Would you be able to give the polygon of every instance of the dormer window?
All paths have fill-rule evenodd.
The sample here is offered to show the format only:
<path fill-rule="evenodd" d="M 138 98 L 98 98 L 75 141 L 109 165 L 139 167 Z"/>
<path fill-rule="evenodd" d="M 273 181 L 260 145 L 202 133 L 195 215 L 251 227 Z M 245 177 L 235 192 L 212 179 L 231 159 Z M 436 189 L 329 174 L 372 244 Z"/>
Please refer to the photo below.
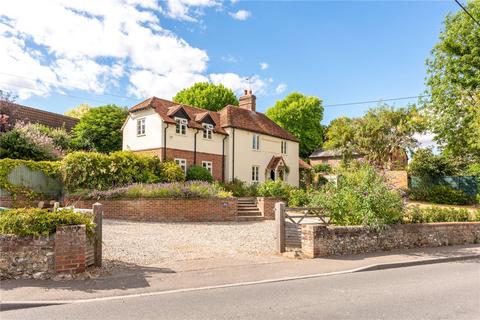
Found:
<path fill-rule="evenodd" d="M 204 131 L 203 132 L 203 138 L 211 140 L 212 139 L 213 125 L 209 124 L 203 124 Z"/>
<path fill-rule="evenodd" d="M 188 123 L 187 119 L 181 118 L 177 118 L 177 117 L 175 118 L 176 124 L 176 134 L 182 135 L 186 135 L 187 127 L 187 123 Z"/>

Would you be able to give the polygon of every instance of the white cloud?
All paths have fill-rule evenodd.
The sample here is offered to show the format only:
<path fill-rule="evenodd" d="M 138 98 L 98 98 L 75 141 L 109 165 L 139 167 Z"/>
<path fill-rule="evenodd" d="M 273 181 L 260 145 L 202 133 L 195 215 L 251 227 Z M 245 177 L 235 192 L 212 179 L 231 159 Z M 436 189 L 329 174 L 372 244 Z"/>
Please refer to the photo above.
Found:
<path fill-rule="evenodd" d="M 159 95 L 172 96 L 177 88 L 190 85 L 199 79 L 208 79 L 202 74 L 207 70 L 208 55 L 204 50 L 190 46 L 187 42 L 161 26 L 157 14 L 164 11 L 155 0 L 104 0 L 100 1 L 62 0 L 36 1 L 17 0 L 0 2 L 0 81 L 1 87 L 17 92 L 22 100 L 32 95 L 48 95 L 52 90 L 77 89 L 97 93 L 103 93 L 111 86 L 118 85 L 119 80 L 124 77 L 130 80 L 129 91 L 139 97 L 143 97 L 154 94 Z M 168 12 L 175 17 L 187 16 L 191 8 L 212 6 L 218 2 L 210 0 L 177 0 L 166 3 Z M 147 77 L 151 83 L 146 82 Z"/>
<path fill-rule="evenodd" d="M 257 94 L 265 94 L 268 86 L 273 80 L 269 78 L 267 79 L 263 79 L 256 75 L 249 77 L 242 77 L 237 74 L 233 73 L 218 73 L 216 74 L 210 74 L 210 79 L 212 83 L 218 84 L 220 83 L 237 93 L 241 93 L 246 89 L 252 89 L 253 92 Z"/>
<path fill-rule="evenodd" d="M 195 8 L 195 15 L 200 15 L 203 13 L 197 9 L 208 7 L 220 6 L 220 2 L 216 0 L 167 0 L 167 15 L 172 18 L 189 21 L 196 21 L 196 18 L 192 16 L 190 12 L 192 8 Z"/>
<path fill-rule="evenodd" d="M 284 83 L 280 83 L 275 89 L 275 91 L 277 94 L 281 94 L 282 93 L 286 90 L 287 86 L 288 85 Z"/>
<path fill-rule="evenodd" d="M 261 70 L 265 70 L 268 69 L 269 65 L 268 63 L 264 62 L 260 62 L 260 66 Z"/>
<path fill-rule="evenodd" d="M 240 10 L 236 12 L 231 12 L 230 14 L 233 18 L 237 20 L 244 21 L 248 19 L 251 15 L 251 12 L 246 10 Z"/>
<path fill-rule="evenodd" d="M 238 63 L 238 59 L 234 56 L 230 54 L 229 54 L 225 56 L 222 56 L 221 60 L 231 63 Z"/>

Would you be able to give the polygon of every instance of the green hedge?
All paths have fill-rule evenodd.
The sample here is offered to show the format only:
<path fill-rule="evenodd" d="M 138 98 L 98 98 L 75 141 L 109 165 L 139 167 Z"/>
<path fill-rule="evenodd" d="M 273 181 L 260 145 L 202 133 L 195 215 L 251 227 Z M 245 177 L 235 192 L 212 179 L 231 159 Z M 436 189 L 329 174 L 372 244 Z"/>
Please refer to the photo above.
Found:
<path fill-rule="evenodd" d="M 195 165 L 193 165 L 188 168 L 186 176 L 186 180 L 188 181 L 192 181 L 194 180 L 199 181 L 203 181 L 212 182 L 213 180 L 212 174 L 205 168 L 201 166 Z"/>
<path fill-rule="evenodd" d="M 64 210 L 52 212 L 44 209 L 29 208 L 27 209 L 13 209 L 0 212 L 0 234 L 13 234 L 21 236 L 46 236 L 55 233 L 57 226 L 70 225 L 85 225 L 88 237 L 93 236 L 95 224 L 93 222 L 93 217 L 89 215 L 81 213 L 77 213 L 72 210 Z"/>
<path fill-rule="evenodd" d="M 282 181 L 272 181 L 270 180 L 263 183 L 258 186 L 258 196 L 265 197 L 275 197 L 284 199 L 288 199 L 292 187 L 286 183 Z"/>
<path fill-rule="evenodd" d="M 421 208 L 418 206 L 414 206 L 407 209 L 404 215 L 403 220 L 404 223 L 422 223 L 445 222 L 461 222 L 476 221 L 480 221 L 480 210 L 470 211 L 465 209 L 443 208 L 437 207 L 425 208 Z"/>
<path fill-rule="evenodd" d="M 422 201 L 426 201 L 438 204 L 442 204 L 463 205 L 472 204 L 476 202 L 475 196 L 468 195 L 464 191 L 457 189 L 451 187 L 446 185 L 426 185 L 422 187 L 413 188 L 409 190 L 409 198 L 412 200 Z"/>
<path fill-rule="evenodd" d="M 32 198 L 40 195 L 34 191 L 23 186 L 13 185 L 8 181 L 8 176 L 13 169 L 20 166 L 24 166 L 29 169 L 33 171 L 38 171 L 42 172 L 46 176 L 52 178 L 60 178 L 60 162 L 56 161 L 38 161 L 15 159 L 11 159 L 8 158 L 4 159 L 0 159 L 0 189 L 9 192 L 15 199 L 17 195 L 22 195 L 28 198 Z"/>

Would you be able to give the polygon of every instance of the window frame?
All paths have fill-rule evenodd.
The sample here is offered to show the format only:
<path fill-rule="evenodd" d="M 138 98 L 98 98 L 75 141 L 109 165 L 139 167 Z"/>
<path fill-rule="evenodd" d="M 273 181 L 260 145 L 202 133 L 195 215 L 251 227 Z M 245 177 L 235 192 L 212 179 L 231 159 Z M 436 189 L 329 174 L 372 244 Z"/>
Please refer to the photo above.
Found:
<path fill-rule="evenodd" d="M 259 151 L 260 149 L 260 135 L 258 134 L 253 134 L 252 137 L 252 144 L 251 146 L 253 151 Z"/>
<path fill-rule="evenodd" d="M 213 136 L 213 125 L 205 123 L 202 124 L 203 130 L 203 139 L 210 140 L 212 140 Z"/>
<path fill-rule="evenodd" d="M 178 135 L 180 135 L 185 136 L 187 132 L 188 122 L 188 120 L 184 118 L 176 117 L 174 119 L 176 123 L 175 129 L 175 133 Z"/>
<path fill-rule="evenodd" d="M 287 142 L 286 140 L 282 140 L 281 143 L 281 153 L 283 154 L 287 154 Z"/>
<path fill-rule="evenodd" d="M 257 183 L 259 182 L 259 178 L 260 166 L 256 165 L 253 165 L 251 168 L 251 180 L 253 183 Z"/>
<path fill-rule="evenodd" d="M 187 171 L 187 163 L 186 159 L 182 158 L 174 158 L 174 162 L 178 164 L 182 169 L 184 172 L 185 175 Z"/>
<path fill-rule="evenodd" d="M 206 169 L 213 175 L 213 161 L 202 161 L 202 167 Z"/>
<path fill-rule="evenodd" d="M 146 119 L 147 118 L 144 117 L 136 119 L 136 129 L 137 137 L 141 136 L 145 136 L 146 134 Z"/>

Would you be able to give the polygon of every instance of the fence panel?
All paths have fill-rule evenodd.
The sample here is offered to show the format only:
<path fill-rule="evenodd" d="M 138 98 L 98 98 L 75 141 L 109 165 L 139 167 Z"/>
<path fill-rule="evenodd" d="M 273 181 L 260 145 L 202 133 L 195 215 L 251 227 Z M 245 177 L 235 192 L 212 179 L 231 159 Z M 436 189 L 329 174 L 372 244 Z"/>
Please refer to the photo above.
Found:
<path fill-rule="evenodd" d="M 8 182 L 13 185 L 26 187 L 24 188 L 29 189 L 41 194 L 52 196 L 57 196 L 61 195 L 63 188 L 61 181 L 58 179 L 47 176 L 42 172 L 37 170 L 32 170 L 22 165 L 12 168 L 7 177 Z M 0 189 L 0 195 L 8 195 L 8 192 Z"/>
<path fill-rule="evenodd" d="M 455 189 L 461 190 L 469 195 L 474 196 L 478 193 L 479 189 L 479 178 L 474 176 L 446 176 L 434 179 L 431 181 L 425 181 L 420 177 L 411 176 L 409 180 L 409 188 L 417 188 L 421 187 L 425 184 L 438 185 L 446 185 L 451 187 Z"/>

